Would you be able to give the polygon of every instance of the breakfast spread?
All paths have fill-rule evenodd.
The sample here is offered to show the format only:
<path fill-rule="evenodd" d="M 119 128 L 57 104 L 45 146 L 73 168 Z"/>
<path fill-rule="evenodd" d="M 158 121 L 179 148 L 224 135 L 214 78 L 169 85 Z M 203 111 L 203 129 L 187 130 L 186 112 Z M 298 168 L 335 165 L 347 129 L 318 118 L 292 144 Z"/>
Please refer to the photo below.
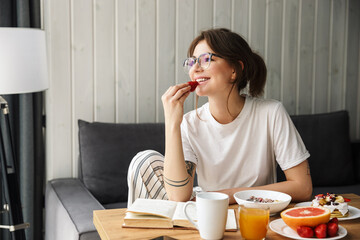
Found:
<path fill-rule="evenodd" d="M 330 210 L 332 218 L 336 217 L 338 218 L 347 217 L 349 214 L 348 206 L 347 202 L 351 200 L 345 198 L 345 199 L 341 196 L 336 194 L 330 193 L 332 194 L 328 193 L 326 195 L 322 194 L 319 194 L 314 197 L 316 198 L 312 200 L 312 206 L 316 206 L 314 207 L 320 206 L 324 207 Z"/>

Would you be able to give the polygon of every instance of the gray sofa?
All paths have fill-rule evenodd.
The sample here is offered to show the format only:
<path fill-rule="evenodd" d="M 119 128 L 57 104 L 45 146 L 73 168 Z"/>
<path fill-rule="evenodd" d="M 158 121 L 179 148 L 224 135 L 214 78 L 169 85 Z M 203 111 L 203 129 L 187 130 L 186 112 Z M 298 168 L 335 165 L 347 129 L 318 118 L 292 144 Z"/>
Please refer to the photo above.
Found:
<path fill-rule="evenodd" d="M 101 123 L 97 122 L 91 123 L 79 120 L 79 178 L 55 179 L 47 183 L 45 200 L 46 208 L 45 240 L 100 239 L 92 222 L 93 210 L 127 207 L 127 172 L 130 161 L 137 152 L 147 149 L 153 149 L 164 153 L 164 124 L 160 123 L 146 124 L 123 124 Z M 332 113 L 296 116 L 291 116 L 293 121 L 311 154 L 309 159 L 314 188 L 314 194 L 330 192 L 339 193 L 355 193 L 360 195 L 360 141 L 350 141 L 349 134 L 349 118 L 346 110 Z M 278 167 L 278 181 L 285 180 L 282 172 Z"/>

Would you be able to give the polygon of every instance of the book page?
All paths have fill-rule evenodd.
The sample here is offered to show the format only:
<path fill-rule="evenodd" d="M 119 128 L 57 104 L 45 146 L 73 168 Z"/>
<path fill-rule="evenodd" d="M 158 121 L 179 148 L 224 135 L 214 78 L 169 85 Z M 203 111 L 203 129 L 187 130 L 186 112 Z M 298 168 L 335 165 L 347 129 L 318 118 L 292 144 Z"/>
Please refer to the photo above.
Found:
<path fill-rule="evenodd" d="M 174 213 L 173 220 L 188 220 L 186 216 L 185 215 L 184 210 L 183 210 L 186 203 L 184 202 L 178 202 Z M 192 220 L 196 222 L 197 221 L 196 212 L 196 207 L 193 205 L 191 205 L 187 207 L 187 211 L 188 215 Z"/>
<path fill-rule="evenodd" d="M 132 219 L 136 220 L 135 219 L 143 220 L 152 219 L 150 220 L 155 219 L 161 219 L 169 221 L 167 220 L 169 219 L 162 216 L 151 214 L 146 214 L 130 212 L 126 212 L 126 214 L 124 218 L 125 219 Z"/>
<path fill-rule="evenodd" d="M 170 219 L 173 217 L 177 203 L 177 202 L 165 200 L 149 199 L 143 199 L 139 198 L 135 200 L 135 201 L 130 207 L 127 211 L 129 212 L 141 214 L 150 214 L 164 217 Z"/>

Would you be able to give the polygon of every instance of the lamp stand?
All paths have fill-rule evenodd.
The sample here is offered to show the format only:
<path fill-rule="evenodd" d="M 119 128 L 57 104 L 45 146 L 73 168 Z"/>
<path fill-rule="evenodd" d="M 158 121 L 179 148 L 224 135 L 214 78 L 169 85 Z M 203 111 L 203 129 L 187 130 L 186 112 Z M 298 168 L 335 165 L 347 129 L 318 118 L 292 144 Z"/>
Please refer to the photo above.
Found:
<path fill-rule="evenodd" d="M 11 234 L 13 240 L 25 240 L 25 229 L 31 225 L 28 223 L 24 223 L 23 220 L 22 210 L 18 178 L 15 163 L 15 155 L 12 144 L 11 132 L 9 118 L 9 114 L 8 105 L 5 99 L 0 96 L 0 118 L 4 117 L 5 123 L 3 129 L 0 125 L 0 164 L 2 180 L 2 189 L 4 196 L 5 202 L 2 213 L 8 213 L 9 217 L 9 225 L 0 225 L 0 228 L 9 230 Z M 5 148 L 5 143 L 8 143 L 9 148 Z"/>

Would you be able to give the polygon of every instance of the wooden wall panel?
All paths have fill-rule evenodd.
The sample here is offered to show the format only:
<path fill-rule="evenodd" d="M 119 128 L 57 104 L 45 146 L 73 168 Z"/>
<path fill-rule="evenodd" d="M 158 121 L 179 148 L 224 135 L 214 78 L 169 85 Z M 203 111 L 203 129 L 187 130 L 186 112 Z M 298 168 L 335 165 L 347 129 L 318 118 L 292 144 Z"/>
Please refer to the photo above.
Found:
<path fill-rule="evenodd" d="M 249 34 L 249 39 L 251 39 L 250 47 L 254 50 L 253 51 L 257 53 L 264 58 L 265 56 L 265 44 L 266 36 L 265 38 L 266 14 L 266 1 L 260 0 L 252 0 L 251 3 L 250 16 L 251 26 Z"/>
<path fill-rule="evenodd" d="M 93 121 L 94 117 L 94 68 L 93 61 L 94 57 L 93 46 L 94 39 L 93 38 L 93 5 L 92 1 L 84 0 L 71 0 L 71 27 L 72 67 L 72 75 L 71 79 L 72 83 L 72 130 L 73 159 L 78 158 L 78 119 Z M 77 175 L 78 166 L 77 161 L 73 161 L 73 175 Z"/>
<path fill-rule="evenodd" d="M 265 42 L 266 46 L 265 60 L 267 64 L 267 82 L 265 88 L 265 98 L 281 99 L 281 81 L 282 83 L 281 74 L 281 65 L 282 43 L 282 29 L 283 7 L 283 0 L 270 0 L 268 3 L 268 11 L 266 23 L 267 23 L 267 29 L 266 33 L 267 41 Z"/>
<path fill-rule="evenodd" d="M 232 5 L 231 0 L 213 0 L 214 2 L 213 13 L 214 11 L 213 26 L 216 27 L 224 27 L 230 29 L 231 27 L 231 9 Z"/>
<path fill-rule="evenodd" d="M 298 63 L 298 50 L 299 14 L 299 1 L 295 0 L 284 1 L 283 16 L 284 14 L 283 23 L 283 28 L 282 61 L 282 90 L 281 99 L 280 99 L 283 103 L 289 114 L 296 114 L 297 79 Z"/>
<path fill-rule="evenodd" d="M 93 9 L 94 15 L 94 83 L 94 120 L 105 122 L 112 122 L 116 121 L 115 113 L 115 91 L 115 47 L 115 0 L 95 0 Z"/>
<path fill-rule="evenodd" d="M 250 4 L 250 0 L 234 0 L 233 5 L 235 10 L 231 12 L 234 14 L 233 18 L 232 18 L 234 22 L 233 25 L 233 31 L 237 32 L 238 33 L 247 40 L 249 40 L 249 17 L 250 7 L 249 9 Z"/>
<path fill-rule="evenodd" d="M 176 3 L 176 63 L 176 84 L 183 83 L 189 81 L 189 76 L 183 71 L 182 65 L 184 60 L 187 56 L 187 52 L 188 48 L 194 37 L 194 24 L 195 20 L 194 16 L 195 10 L 195 1 L 191 0 L 177 0 Z M 194 102 L 192 97 L 188 97 L 184 104 L 184 111 L 185 113 L 194 109 Z"/>
<path fill-rule="evenodd" d="M 107 122 L 131 123 L 164 121 L 161 96 L 171 85 L 187 82 L 189 78 L 182 68 L 183 61 L 186 57 L 189 44 L 200 31 L 213 27 L 223 27 L 230 28 L 244 37 L 257 53 L 263 56 L 268 68 L 268 74 L 265 97 L 280 100 L 290 114 L 303 114 L 320 113 L 345 109 L 349 111 L 351 139 L 360 138 L 360 44 L 359 35 L 360 9 L 358 0 L 224 0 L 68 0 L 64 1 L 52 0 L 42 0 L 44 24 L 48 39 L 50 87 L 46 94 L 47 134 L 47 179 L 63 177 L 77 176 L 78 146 L 78 119 Z M 193 110 L 195 106 L 195 96 L 193 92 L 185 102 L 184 113 Z M 204 97 L 199 99 L 199 107 L 206 102 L 208 98 Z"/>
<path fill-rule="evenodd" d="M 129 123 L 136 122 L 136 44 L 136 40 L 137 36 L 136 31 L 136 1 L 123 0 L 119 0 L 115 2 L 116 15 L 115 30 L 116 30 L 115 37 L 115 42 L 116 52 L 115 63 L 116 87 L 115 91 L 116 97 L 116 122 Z"/>
<path fill-rule="evenodd" d="M 196 10 L 194 23 L 194 37 L 198 35 L 202 30 L 205 30 L 213 27 L 214 23 L 214 11 L 215 5 L 214 1 L 204 0 L 197 0 L 195 3 L 195 10 Z M 204 104 L 208 101 L 207 97 L 203 96 L 199 98 L 198 103 L 198 107 L 202 106 Z M 191 98 L 196 104 L 196 94 L 192 93 L 189 97 L 189 101 Z M 190 80 L 190 78 L 187 79 Z"/>
<path fill-rule="evenodd" d="M 137 103 L 136 107 L 137 111 L 137 122 L 154 122 L 156 119 L 155 113 L 156 93 L 155 85 L 156 86 L 155 78 L 156 60 L 155 56 L 156 52 L 156 0 L 137 0 L 137 40 L 137 70 L 136 78 L 137 88 Z"/>
<path fill-rule="evenodd" d="M 157 50 L 156 55 L 157 57 L 156 64 L 156 122 L 164 122 L 164 113 L 162 104 L 161 97 L 169 87 L 175 84 L 175 47 L 176 25 L 176 0 L 157 0 L 157 31 L 157 44 L 156 48 Z"/>
<path fill-rule="evenodd" d="M 314 108 L 312 109 L 312 113 L 322 113 L 328 111 L 328 104 L 329 82 L 329 76 L 330 42 L 330 32 L 331 6 L 330 1 L 326 0 L 316 0 L 315 11 L 316 11 L 315 18 L 316 19 L 315 26 L 315 35 L 314 52 L 315 58 L 314 75 L 314 79 L 315 83 L 313 91 L 314 91 Z"/>
<path fill-rule="evenodd" d="M 298 47 L 298 69 L 297 86 L 298 90 L 297 97 L 297 114 L 306 114 L 312 112 L 313 102 L 313 85 L 314 81 L 313 76 L 314 54 L 314 36 L 315 14 L 315 1 L 311 0 L 302 0 L 299 8 L 301 12 L 299 22 L 300 20 L 300 29 Z"/>
<path fill-rule="evenodd" d="M 72 168 L 74 160 L 72 152 L 73 148 L 72 141 L 72 109 L 71 56 L 71 48 L 70 41 L 71 37 L 70 24 L 71 15 L 70 14 L 70 5 L 69 1 L 45 1 L 44 8 L 47 13 L 45 23 L 49 62 L 49 73 L 50 81 L 49 88 L 46 93 L 46 119 L 47 123 L 46 140 L 46 147 L 47 151 L 46 156 L 46 179 L 68 176 L 72 176 Z"/>
<path fill-rule="evenodd" d="M 344 90 L 345 84 L 344 86 L 345 81 L 344 77 L 346 76 L 344 66 L 346 63 L 346 45 L 347 35 L 346 17 L 348 4 L 348 0 L 340 1 L 332 0 L 332 20 L 330 46 L 331 59 L 330 66 L 330 80 L 329 107 L 328 111 L 335 111 L 343 109 L 345 106 L 344 98 L 345 98 Z"/>
<path fill-rule="evenodd" d="M 346 85 L 345 91 L 346 95 L 345 102 L 345 109 L 349 110 L 351 129 L 350 134 L 353 139 L 360 138 L 360 66 L 360 26 L 360 16 L 359 12 L 360 6 L 360 1 L 356 0 L 350 0 L 348 8 L 348 36 L 347 40 L 346 79 L 345 85 Z"/>

